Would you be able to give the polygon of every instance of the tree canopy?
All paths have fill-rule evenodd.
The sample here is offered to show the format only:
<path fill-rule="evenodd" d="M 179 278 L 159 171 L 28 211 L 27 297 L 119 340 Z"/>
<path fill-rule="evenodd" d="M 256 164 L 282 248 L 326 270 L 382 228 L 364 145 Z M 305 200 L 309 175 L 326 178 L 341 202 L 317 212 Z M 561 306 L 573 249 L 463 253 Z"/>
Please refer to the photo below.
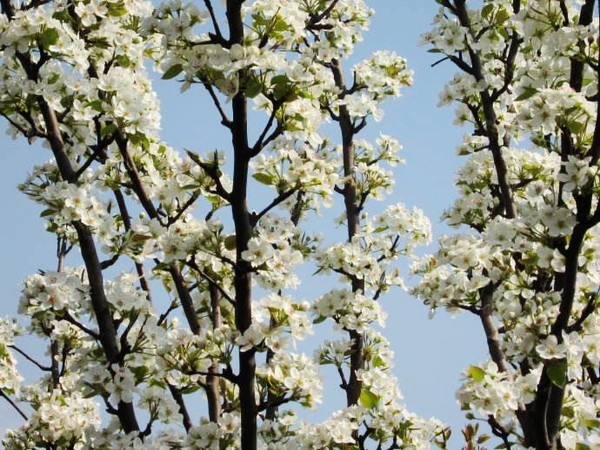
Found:
<path fill-rule="evenodd" d="M 389 201 L 401 145 L 388 133 L 367 141 L 361 133 L 382 119 L 382 103 L 413 84 L 409 62 L 392 51 L 378 51 L 354 65 L 348 59 L 367 30 L 374 11 L 365 0 L 227 0 L 223 3 L 170 1 L 158 5 L 142 0 L 0 0 L 0 114 L 13 137 L 44 143 L 51 160 L 34 166 L 20 189 L 39 206 L 48 231 L 57 238 L 56 266 L 25 278 L 19 304 L 20 320 L 0 318 L 0 395 L 23 419 L 23 426 L 9 431 L 2 442 L 9 449 L 85 449 L 140 448 L 173 449 L 409 449 L 448 448 L 452 430 L 436 419 L 423 419 L 406 408 L 392 370 L 394 355 L 380 327 L 387 318 L 379 299 L 405 288 L 429 309 L 471 314 L 480 322 L 490 360 L 466 367 L 457 397 L 471 423 L 462 432 L 465 449 L 483 448 L 491 433 L 498 449 L 592 449 L 600 446 L 600 277 L 599 190 L 600 124 L 597 120 L 600 97 L 599 16 L 596 0 L 437 0 L 439 11 L 422 44 L 442 62 L 457 70 L 442 92 L 440 104 L 455 104 L 456 124 L 469 130 L 458 150 L 464 161 L 456 182 L 459 196 L 443 216 L 454 232 L 440 238 L 432 256 L 415 249 L 431 242 L 431 224 L 420 209 Z M 202 127 L 223 129 L 227 137 L 216 150 L 177 149 L 162 140 L 157 83 L 177 83 L 185 95 L 206 97 L 219 120 Z M 333 368 L 345 406 L 323 422 L 312 423 L 305 412 L 322 402 L 322 366 Z M 18 343 L 25 334 L 37 337 L 48 350 L 45 362 L 31 357 Z M 42 378 L 25 381 L 15 366 L 19 357 L 39 368 Z M 296 294 L 301 283 L 317 284 L 320 293 L 309 300 Z M 310 333 L 325 337 L 311 350 L 299 343 Z M 321 234 L 325 223 L 338 226 L 336 233 Z M 161 74 L 161 81 L 150 79 L 151 66 Z"/>

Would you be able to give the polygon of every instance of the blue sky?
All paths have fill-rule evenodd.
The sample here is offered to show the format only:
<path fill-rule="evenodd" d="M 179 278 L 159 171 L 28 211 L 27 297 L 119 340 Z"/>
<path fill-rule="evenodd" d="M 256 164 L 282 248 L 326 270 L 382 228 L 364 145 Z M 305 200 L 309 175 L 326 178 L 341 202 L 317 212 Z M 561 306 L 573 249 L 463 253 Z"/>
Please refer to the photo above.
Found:
<path fill-rule="evenodd" d="M 448 64 L 431 67 L 436 57 L 417 45 L 421 33 L 427 30 L 438 8 L 434 0 L 373 0 L 369 3 L 377 12 L 369 32 L 356 51 L 357 61 L 377 49 L 393 50 L 408 59 L 410 67 L 415 71 L 415 86 L 405 90 L 402 99 L 389 101 L 384 107 L 386 114 L 382 123 L 370 123 L 363 137 L 375 137 L 381 132 L 394 136 L 402 142 L 407 163 L 396 170 L 396 190 L 388 202 L 402 202 L 422 208 L 433 223 L 435 235 L 449 231 L 439 220 L 442 211 L 449 206 L 456 193 L 453 187 L 454 174 L 460 162 L 455 155 L 455 149 L 465 131 L 452 126 L 452 109 L 437 109 L 438 94 L 455 69 Z M 385 334 L 391 341 L 396 354 L 396 372 L 407 404 L 411 410 L 426 417 L 435 416 L 453 426 L 455 435 L 459 435 L 464 419 L 454 398 L 454 392 L 459 383 L 460 371 L 468 365 L 485 359 L 485 339 L 475 317 L 462 316 L 452 319 L 442 312 L 429 321 L 427 309 L 416 300 L 396 291 L 382 300 L 389 315 Z M 32 164 L 50 158 L 49 151 L 36 147 L 28 147 L 25 141 L 14 141 L 0 132 L 0 187 L 5 213 L 0 225 L 0 247 L 5 255 L 0 277 L 0 314 L 15 314 L 21 279 L 39 269 L 55 269 L 55 243 L 51 235 L 45 232 L 39 215 L 40 209 L 17 191 L 16 185 L 24 179 Z M 218 145 L 219 135 L 214 132 L 219 119 L 212 109 L 207 110 L 198 90 L 180 96 L 176 85 L 158 85 L 163 117 L 163 139 L 174 147 L 207 150 Z M 7 427 L 19 423 L 8 404 L 0 402 L 0 411 Z M 26 368 L 27 362 L 20 362 Z"/>

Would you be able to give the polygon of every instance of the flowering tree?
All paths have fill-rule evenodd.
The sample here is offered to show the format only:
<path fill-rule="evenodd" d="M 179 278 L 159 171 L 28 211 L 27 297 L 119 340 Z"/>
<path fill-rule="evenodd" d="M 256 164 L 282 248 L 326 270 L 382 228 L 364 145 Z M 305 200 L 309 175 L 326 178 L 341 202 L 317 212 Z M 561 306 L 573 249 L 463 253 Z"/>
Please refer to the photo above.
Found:
<path fill-rule="evenodd" d="M 456 65 L 460 71 L 442 92 L 442 103 L 457 102 L 457 123 L 469 125 L 473 130 L 458 150 L 468 158 L 456 182 L 461 196 L 445 214 L 449 224 L 461 227 L 461 232 L 441 239 L 438 254 L 424 260 L 416 270 L 424 276 L 414 291 L 433 310 L 443 307 L 453 312 L 467 311 L 478 317 L 485 332 L 490 358 L 486 364 L 469 367 L 457 397 L 469 416 L 487 421 L 506 448 L 562 449 L 588 449 L 600 446 L 600 317 L 597 306 L 600 281 L 598 246 L 600 217 L 599 190 L 600 124 L 597 120 L 599 96 L 599 27 L 596 1 L 506 0 L 486 1 L 471 9 L 465 0 L 437 0 L 441 6 L 433 31 L 424 37 L 431 49 Z"/>
<path fill-rule="evenodd" d="M 405 60 L 390 52 L 378 52 L 350 68 L 344 66 L 373 14 L 363 0 L 227 0 L 223 4 L 170 2 L 159 6 L 133 0 L 27 1 L 0 0 L 0 110 L 13 136 L 43 142 L 53 158 L 34 168 L 20 189 L 43 208 L 48 231 L 57 238 L 57 266 L 26 278 L 18 308 L 27 321 L 24 329 L 11 319 L 0 319 L 0 396 L 24 418 L 22 427 L 9 431 L 3 442 L 6 448 L 362 449 L 447 447 L 449 431 L 435 420 L 422 420 L 401 405 L 388 341 L 373 327 L 386 319 L 378 299 L 391 289 L 404 286 L 397 263 L 430 238 L 430 225 L 421 213 L 398 204 L 376 210 L 369 201 L 384 198 L 394 185 L 389 167 L 401 162 L 397 140 L 384 135 L 371 144 L 358 136 L 370 119 L 381 119 L 381 103 L 412 82 Z M 421 282 L 411 290 L 431 308 L 470 312 L 481 322 L 491 360 L 468 368 L 457 397 L 470 419 L 486 421 L 504 448 L 589 449 L 600 446 L 600 339 L 597 294 L 600 289 L 598 254 L 600 126 L 598 122 L 599 27 L 596 0 L 437 0 L 441 9 L 424 41 L 460 70 L 442 93 L 442 103 L 457 102 L 457 123 L 472 127 L 458 151 L 468 158 L 457 183 L 460 196 L 444 216 L 461 232 L 441 238 L 438 252 L 412 265 Z M 206 95 L 231 139 L 215 151 L 177 151 L 159 139 L 160 111 L 146 67 L 153 62 L 166 83 L 178 82 L 189 95 Z M 321 401 L 320 365 L 334 367 L 346 406 L 322 423 L 305 422 L 300 411 Z M 340 339 L 321 342 L 313 357 L 299 352 L 296 344 L 315 328 L 326 329 L 332 324 Z M 330 274 L 316 298 L 305 300 L 297 293 L 308 267 L 317 278 Z M 327 209 L 338 215 L 343 237 L 320 238 L 313 221 L 327 217 Z M 47 361 L 34 360 L 18 343 L 22 334 L 35 335 L 47 345 Z M 27 384 L 15 368 L 17 356 L 41 370 L 42 378 Z M 464 429 L 465 447 L 473 450 L 485 440 L 473 423 Z"/>
<path fill-rule="evenodd" d="M 24 417 L 23 426 L 8 433 L 3 444 L 10 449 L 51 448 L 244 448 L 429 448 L 435 444 L 444 447 L 449 433 L 435 420 L 424 421 L 401 406 L 388 341 L 371 326 L 385 320 L 378 298 L 390 289 L 403 284 L 395 261 L 429 239 L 430 225 L 420 211 L 393 204 L 375 216 L 366 214 L 369 200 L 383 198 L 394 184 L 387 166 L 400 162 L 398 141 L 384 135 L 372 144 L 356 137 L 370 118 L 381 118 L 380 103 L 412 82 L 405 60 L 390 52 L 377 52 L 348 71 L 342 67 L 373 13 L 362 0 L 228 0 L 221 6 L 205 0 L 201 6 L 174 1 L 155 7 L 142 0 L 24 1 L 0 0 L 0 111 L 13 135 L 44 142 L 53 159 L 35 167 L 20 189 L 42 206 L 47 228 L 57 239 L 57 267 L 26 278 L 19 307 L 29 322 L 24 330 L 9 318 L 0 321 L 0 395 Z M 159 139 L 160 117 L 157 98 L 145 68 L 153 60 L 165 80 L 173 80 L 192 93 L 204 93 L 212 103 L 231 139 L 220 150 L 177 152 Z M 318 365 L 334 365 L 347 406 L 322 424 L 304 423 L 295 416 L 300 407 L 313 407 L 322 398 Z M 336 273 L 340 283 L 308 303 L 294 296 L 303 262 L 322 274 Z M 344 238 L 321 240 L 307 221 L 338 197 Z M 343 338 L 322 344 L 313 358 L 296 352 L 294 344 L 320 323 L 332 323 Z M 23 351 L 16 340 L 20 334 L 33 334 L 47 343 L 48 361 L 38 361 Z M 44 376 L 27 385 L 14 367 L 17 353 L 36 365 Z M 328 122 L 335 135 L 328 137 L 321 125 Z"/>

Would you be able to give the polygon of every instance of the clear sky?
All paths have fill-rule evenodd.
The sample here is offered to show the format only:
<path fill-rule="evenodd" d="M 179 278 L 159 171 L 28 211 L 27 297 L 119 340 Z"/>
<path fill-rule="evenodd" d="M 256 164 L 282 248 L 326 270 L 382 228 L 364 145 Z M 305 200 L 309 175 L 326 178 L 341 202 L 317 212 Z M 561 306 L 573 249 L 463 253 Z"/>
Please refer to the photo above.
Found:
<path fill-rule="evenodd" d="M 370 4 L 377 12 L 363 43 L 357 48 L 356 57 L 361 59 L 376 49 L 394 50 L 407 59 L 415 74 L 415 86 L 405 90 L 402 99 L 389 101 L 384 107 L 386 114 L 382 123 L 369 123 L 364 137 L 377 136 L 380 131 L 398 138 L 404 146 L 404 154 L 407 164 L 396 170 L 396 190 L 389 202 L 402 202 L 422 208 L 433 223 L 435 235 L 449 231 L 439 220 L 442 211 L 449 206 L 455 195 L 453 179 L 460 160 L 455 156 L 455 149 L 464 131 L 452 126 L 453 110 L 437 108 L 438 94 L 455 69 L 446 63 L 431 68 L 437 57 L 417 45 L 421 33 L 427 30 L 437 10 L 435 0 L 370 0 Z M 453 394 L 459 383 L 460 371 L 470 364 L 485 360 L 485 338 L 475 317 L 463 315 L 453 319 L 440 312 L 430 321 L 427 310 L 419 301 L 396 291 L 382 300 L 389 315 L 385 334 L 391 341 L 396 354 L 396 372 L 408 407 L 424 417 L 434 416 L 453 426 L 455 435 L 459 435 L 464 420 Z M 26 141 L 14 141 L 0 132 L 0 188 L 5 212 L 0 223 L 0 246 L 3 250 L 4 262 L 0 271 L 0 314 L 15 314 L 19 295 L 19 285 L 24 277 L 41 269 L 55 269 L 55 243 L 51 235 L 44 231 L 39 208 L 17 191 L 16 185 L 24 179 L 32 164 L 50 158 L 49 152 L 38 147 L 28 147 Z M 157 85 L 161 102 L 163 118 L 163 139 L 175 148 L 211 149 L 219 145 L 219 134 L 214 133 L 219 120 L 212 110 L 207 111 L 198 91 L 180 95 L 176 86 L 164 82 Z M 0 413 L 3 420 L 0 429 L 18 424 L 19 420 L 7 403 L 0 401 Z M 29 364 L 22 360 L 21 368 Z M 6 127 L 1 122 L 0 131 Z"/>

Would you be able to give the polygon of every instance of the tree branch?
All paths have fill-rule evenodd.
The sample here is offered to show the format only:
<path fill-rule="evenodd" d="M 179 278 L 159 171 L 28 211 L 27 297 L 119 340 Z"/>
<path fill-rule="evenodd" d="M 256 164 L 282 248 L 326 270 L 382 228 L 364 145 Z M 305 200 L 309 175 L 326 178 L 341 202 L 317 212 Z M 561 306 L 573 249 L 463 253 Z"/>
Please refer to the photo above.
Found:
<path fill-rule="evenodd" d="M 1 387 L 0 389 L 0 397 L 4 398 L 19 414 L 23 419 L 27 421 L 28 419 L 27 415 L 26 415 L 20 407 L 7 395 Z"/>
<path fill-rule="evenodd" d="M 45 371 L 51 371 L 51 367 L 48 366 L 44 366 L 37 361 L 20 348 L 13 344 L 7 346 L 20 354 L 29 361 L 39 368 L 40 370 Z"/>

